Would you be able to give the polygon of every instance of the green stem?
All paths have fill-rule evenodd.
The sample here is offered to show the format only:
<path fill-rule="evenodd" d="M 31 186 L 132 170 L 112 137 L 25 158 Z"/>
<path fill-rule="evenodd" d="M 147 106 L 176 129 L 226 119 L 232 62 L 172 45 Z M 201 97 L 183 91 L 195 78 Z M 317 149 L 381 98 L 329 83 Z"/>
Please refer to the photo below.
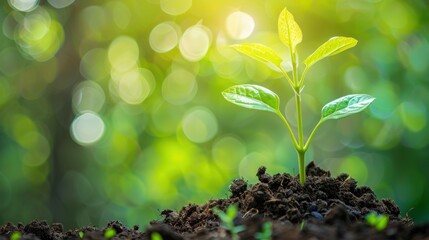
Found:
<path fill-rule="evenodd" d="M 298 129 L 298 135 L 299 147 L 302 149 L 304 147 L 303 132 L 302 113 L 301 98 L 300 94 L 295 94 L 296 104 L 297 111 Z"/>
<path fill-rule="evenodd" d="M 287 120 L 280 111 L 281 110 L 277 110 L 277 114 L 282 120 L 287 128 L 289 132 L 289 134 L 293 143 L 295 148 L 298 149 L 299 147 L 298 143 L 295 136 L 289 123 Z"/>
<path fill-rule="evenodd" d="M 286 72 L 281 68 L 280 68 L 283 74 L 289 83 L 293 90 L 294 88 L 295 90 L 295 85 L 287 73 L 288 72 Z"/>
<path fill-rule="evenodd" d="M 305 76 L 307 71 L 307 67 L 305 67 L 301 75 L 301 76 L 298 86 L 301 88 L 303 84 Z"/>
<path fill-rule="evenodd" d="M 305 169 L 304 164 L 305 166 L 305 154 L 306 150 L 304 148 L 304 136 L 303 132 L 302 109 L 302 101 L 300 93 L 302 88 L 302 78 L 301 81 L 298 77 L 298 68 L 296 60 L 297 53 L 292 51 L 291 52 L 291 57 L 293 68 L 293 81 L 295 84 L 294 90 L 295 90 L 296 109 L 297 113 L 298 129 L 298 145 L 299 146 L 295 145 L 298 156 L 299 168 L 300 182 L 303 187 L 306 179 Z"/>
<path fill-rule="evenodd" d="M 305 167 L 305 150 L 297 150 L 297 152 L 299 160 L 299 170 L 300 182 L 301 186 L 304 186 L 306 178 Z"/>
<path fill-rule="evenodd" d="M 308 150 L 310 144 L 315 134 L 315 133 L 320 126 L 323 122 L 321 119 L 316 125 L 310 135 L 305 145 L 304 146 L 304 151 Z"/>

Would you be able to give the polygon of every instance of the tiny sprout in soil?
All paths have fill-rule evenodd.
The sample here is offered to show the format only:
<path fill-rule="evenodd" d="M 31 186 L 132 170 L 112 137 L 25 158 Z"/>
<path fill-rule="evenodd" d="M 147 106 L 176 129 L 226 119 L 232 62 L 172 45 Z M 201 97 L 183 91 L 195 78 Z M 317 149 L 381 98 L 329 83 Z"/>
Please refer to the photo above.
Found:
<path fill-rule="evenodd" d="M 270 222 L 265 222 L 262 226 L 262 231 L 255 234 L 255 238 L 259 240 L 271 240 L 272 230 L 272 223 Z"/>
<path fill-rule="evenodd" d="M 106 229 L 106 230 L 104 234 L 104 237 L 107 239 L 113 238 L 116 234 L 116 230 L 113 228 L 110 228 Z"/>
<path fill-rule="evenodd" d="M 387 215 L 383 214 L 378 214 L 375 212 L 371 212 L 365 216 L 365 219 L 368 224 L 372 226 L 379 231 L 380 231 L 384 230 L 387 226 L 389 221 L 389 217 Z"/>
<path fill-rule="evenodd" d="M 163 239 L 160 233 L 156 232 L 153 232 L 151 235 L 151 240 L 163 240 Z"/>
<path fill-rule="evenodd" d="M 285 8 L 281 13 L 278 20 L 278 31 L 280 39 L 289 49 L 292 67 L 291 76 L 284 68 L 284 60 L 272 49 L 262 44 L 250 43 L 234 45 L 232 47 L 238 51 L 266 64 L 274 70 L 281 73 L 285 78 L 293 90 L 295 97 L 297 116 L 297 137 L 294 133 L 289 122 L 279 109 L 279 98 L 274 92 L 261 86 L 249 84 L 245 84 L 233 86 L 222 92 L 226 100 L 242 107 L 271 112 L 279 116 L 285 125 L 288 131 L 298 156 L 300 181 L 301 185 L 304 185 L 306 179 L 304 166 L 305 162 L 305 154 L 313 138 L 315 133 L 322 123 L 331 119 L 340 119 L 363 110 L 373 102 L 375 98 L 366 94 L 355 94 L 344 96 L 330 102 L 323 107 L 321 111 L 321 118 L 305 142 L 303 131 L 302 106 L 301 94 L 304 88 L 304 81 L 307 71 L 316 63 L 326 57 L 332 56 L 351 48 L 357 44 L 357 40 L 350 37 L 333 37 L 323 44 L 304 60 L 305 67 L 300 75 L 299 70 L 297 45 L 302 41 L 302 33 L 300 27 L 295 21 L 293 15 Z"/>
<path fill-rule="evenodd" d="M 230 205 L 226 210 L 226 212 L 221 211 L 220 209 L 214 208 L 213 207 L 213 212 L 220 218 L 221 222 L 221 227 L 230 232 L 232 240 L 238 240 L 239 238 L 238 233 L 246 229 L 245 228 L 242 224 L 237 226 L 234 224 L 234 220 L 236 217 L 238 212 L 238 208 L 234 205 Z"/>
<path fill-rule="evenodd" d="M 10 240 L 20 240 L 22 236 L 20 232 L 13 232 L 10 237 Z"/>

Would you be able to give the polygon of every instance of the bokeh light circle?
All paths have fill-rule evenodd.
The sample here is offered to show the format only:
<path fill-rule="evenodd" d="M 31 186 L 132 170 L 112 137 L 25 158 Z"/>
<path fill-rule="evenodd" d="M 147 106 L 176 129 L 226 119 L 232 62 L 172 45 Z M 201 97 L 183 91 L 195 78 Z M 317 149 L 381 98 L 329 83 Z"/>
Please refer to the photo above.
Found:
<path fill-rule="evenodd" d="M 184 13 L 190 9 L 192 5 L 192 0 L 160 0 L 160 6 L 162 10 L 166 13 L 170 15 L 176 16 Z"/>
<path fill-rule="evenodd" d="M 193 74 L 183 69 L 176 69 L 166 77 L 162 85 L 162 95 L 165 100 L 170 103 L 176 105 L 181 105 L 187 103 L 193 99 L 197 92 L 197 82 Z"/>
<path fill-rule="evenodd" d="M 203 143 L 208 141 L 212 139 L 216 135 L 218 131 L 218 127 L 217 120 L 213 113 L 209 109 L 201 107 L 191 109 L 183 118 L 182 125 L 183 131 L 186 137 L 191 141 L 197 143 Z"/>
<path fill-rule="evenodd" d="M 151 85 L 146 78 L 138 68 L 137 70 L 128 72 L 121 77 L 118 84 L 118 93 L 122 100 L 129 104 L 139 104 L 143 102 L 150 94 L 152 90 Z"/>
<path fill-rule="evenodd" d="M 50 16 L 49 12 L 43 8 L 39 7 L 34 11 L 26 15 L 22 22 L 20 24 L 17 34 L 17 42 L 23 52 L 27 54 L 37 61 L 42 62 L 49 60 L 55 55 L 62 45 L 64 40 L 64 31 L 61 24 Z"/>
<path fill-rule="evenodd" d="M 110 67 L 108 59 L 108 55 L 106 50 L 101 48 L 94 48 L 85 53 L 81 59 L 80 64 L 80 72 L 86 79 L 95 80 L 102 80 L 108 78 L 110 74 Z"/>
<path fill-rule="evenodd" d="M 102 108 L 105 102 L 105 94 L 103 90 L 99 84 L 93 81 L 88 80 L 80 83 L 75 89 L 73 94 L 72 101 L 73 107 L 75 112 L 79 113 L 91 111 L 92 112 L 99 112 Z"/>
<path fill-rule="evenodd" d="M 155 51 L 159 53 L 164 53 L 169 51 L 173 49 L 178 44 L 179 34 L 176 29 L 178 28 L 174 23 L 170 22 L 163 22 L 165 23 L 161 23 L 153 28 L 149 36 L 149 41 L 151 48 Z"/>
<path fill-rule="evenodd" d="M 38 5 L 39 0 L 8 0 L 10 6 L 14 8 L 19 11 L 28 12 L 34 10 Z"/>
<path fill-rule="evenodd" d="M 109 61 L 113 67 L 121 71 L 126 71 L 130 69 L 136 65 L 139 57 L 139 47 L 135 39 L 128 36 L 119 36 L 113 40 L 109 47 L 108 52 L 108 57 Z"/>
<path fill-rule="evenodd" d="M 183 34 L 180 40 L 179 45 L 179 49 L 183 57 L 189 61 L 194 62 L 201 60 L 207 53 L 211 42 L 211 34 L 209 30 L 205 27 L 199 24 L 197 24 L 187 29 Z"/>
<path fill-rule="evenodd" d="M 94 113 L 88 112 L 76 117 L 73 121 L 71 125 L 71 133 L 73 138 L 78 144 L 83 145 L 91 145 L 99 141 L 103 135 L 105 131 L 105 125 L 103 121 L 100 116 Z"/>
<path fill-rule="evenodd" d="M 53 6 L 53 7 L 58 9 L 67 7 L 68 6 L 72 4 L 75 0 L 48 0 L 49 4 Z"/>
<path fill-rule="evenodd" d="M 239 40 L 245 39 L 247 38 L 252 34 L 255 27 L 255 22 L 253 18 L 253 17 L 246 13 L 239 11 L 237 11 L 232 13 L 227 17 L 226 22 L 226 29 L 229 36 L 234 39 Z"/>
<path fill-rule="evenodd" d="M 20 144 L 27 150 L 23 157 L 23 162 L 28 166 L 34 167 L 39 166 L 46 162 L 51 153 L 51 149 L 49 141 L 43 135 L 36 131 L 32 131 L 21 137 Z"/>

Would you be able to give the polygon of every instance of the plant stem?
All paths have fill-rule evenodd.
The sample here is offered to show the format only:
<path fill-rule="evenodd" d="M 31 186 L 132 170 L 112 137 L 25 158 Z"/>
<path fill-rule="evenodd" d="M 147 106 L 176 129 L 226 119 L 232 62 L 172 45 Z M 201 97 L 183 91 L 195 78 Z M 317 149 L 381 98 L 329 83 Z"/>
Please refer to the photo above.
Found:
<path fill-rule="evenodd" d="M 295 145 L 298 156 L 299 168 L 300 182 L 302 186 L 304 186 L 306 178 L 304 164 L 305 166 L 305 155 L 306 149 L 304 149 L 304 136 L 303 132 L 302 111 L 302 107 L 301 90 L 303 79 L 300 80 L 298 77 L 298 67 L 296 59 L 297 59 L 297 52 L 291 52 L 291 57 L 293 69 L 293 81 L 295 85 L 294 87 L 294 91 L 296 103 L 297 118 L 298 124 L 297 122 L 298 128 L 298 147 Z"/>
<path fill-rule="evenodd" d="M 289 134 L 293 143 L 295 148 L 298 149 L 299 147 L 298 143 L 295 136 L 289 123 L 287 120 L 279 110 L 276 112 L 277 114 L 282 120 L 287 128 L 289 132 Z"/>
<path fill-rule="evenodd" d="M 323 122 L 321 119 L 316 125 L 310 135 L 305 145 L 304 146 L 304 151 L 305 151 L 309 148 L 309 144 L 310 144 L 315 134 L 315 133 L 320 126 Z"/>
<path fill-rule="evenodd" d="M 303 132 L 302 114 L 302 111 L 301 98 L 300 94 L 295 93 L 296 106 L 297 110 L 298 131 L 298 135 L 299 147 L 302 148 L 304 147 Z"/>
<path fill-rule="evenodd" d="M 305 167 L 305 150 L 297 150 L 298 157 L 299 161 L 299 173 L 301 186 L 304 186 L 306 178 Z"/>
<path fill-rule="evenodd" d="M 304 169 L 305 161 L 305 154 L 306 150 L 304 146 L 303 134 L 302 113 L 301 101 L 301 97 L 299 94 L 295 94 L 296 100 L 297 113 L 298 123 L 298 135 L 299 147 L 295 150 L 297 150 L 299 164 L 299 168 L 300 182 L 302 186 L 304 186 L 306 177 L 305 174 L 305 167 Z"/>

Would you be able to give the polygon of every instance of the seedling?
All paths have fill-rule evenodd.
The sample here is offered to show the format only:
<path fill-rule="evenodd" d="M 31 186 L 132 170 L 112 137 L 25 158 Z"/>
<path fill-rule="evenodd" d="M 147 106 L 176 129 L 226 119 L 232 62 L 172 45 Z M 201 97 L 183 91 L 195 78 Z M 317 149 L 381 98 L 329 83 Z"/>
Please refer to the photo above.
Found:
<path fill-rule="evenodd" d="M 116 234 L 116 230 L 113 228 L 110 228 L 106 229 L 106 230 L 104 234 L 104 237 L 107 239 L 113 238 Z"/>
<path fill-rule="evenodd" d="M 83 231 L 79 231 L 79 237 L 82 239 L 84 236 L 84 232 Z"/>
<path fill-rule="evenodd" d="M 265 222 L 262 227 L 262 231 L 255 234 L 255 238 L 259 240 L 271 240 L 272 230 L 272 223 L 270 222 Z"/>
<path fill-rule="evenodd" d="M 389 217 L 387 215 L 383 214 L 377 214 L 376 212 L 372 212 L 368 214 L 365 217 L 367 223 L 379 231 L 380 231 L 384 230 L 387 226 L 389 221 Z"/>
<path fill-rule="evenodd" d="M 333 37 L 323 44 L 304 60 L 305 67 L 299 77 L 299 70 L 297 45 L 302 41 L 302 33 L 300 27 L 295 21 L 293 15 L 285 8 L 281 13 L 278 20 L 278 31 L 280 39 L 289 49 L 291 65 L 291 77 L 285 69 L 286 62 L 272 49 L 264 45 L 255 43 L 248 43 L 235 45 L 231 46 L 238 51 L 266 64 L 274 70 L 282 74 L 293 90 L 295 97 L 297 116 L 297 137 L 294 133 L 289 122 L 279 109 L 279 98 L 275 93 L 268 89 L 257 85 L 245 84 L 233 86 L 222 92 L 225 99 L 233 103 L 242 107 L 271 112 L 279 116 L 286 126 L 298 156 L 300 181 L 301 185 L 304 185 L 306 179 L 304 166 L 305 160 L 305 154 L 317 130 L 323 122 L 333 119 L 340 119 L 363 110 L 373 102 L 375 98 L 366 94 L 355 94 L 344 96 L 330 102 L 323 107 L 321 111 L 321 118 L 305 142 L 303 131 L 302 106 L 302 101 L 301 94 L 304 88 L 304 81 L 307 71 L 316 63 L 324 58 L 335 55 L 348 49 L 354 47 L 357 43 L 356 39 L 349 37 Z"/>
<path fill-rule="evenodd" d="M 163 239 L 160 233 L 156 232 L 152 232 L 151 235 L 151 240 L 163 240 Z"/>
<path fill-rule="evenodd" d="M 13 232 L 10 237 L 10 240 L 20 240 L 22 236 L 21 233 L 16 231 L 17 232 Z"/>
<path fill-rule="evenodd" d="M 234 221 L 236 217 L 238 212 L 238 208 L 234 205 L 230 205 L 227 209 L 225 213 L 219 209 L 215 208 L 213 208 L 213 212 L 220 218 L 221 222 L 221 227 L 230 232 L 232 240 L 238 240 L 239 238 L 238 233 L 244 230 L 246 228 L 242 225 L 235 226 Z"/>
<path fill-rule="evenodd" d="M 299 225 L 299 229 L 302 231 L 304 228 L 305 224 L 304 220 L 302 220 Z"/>

